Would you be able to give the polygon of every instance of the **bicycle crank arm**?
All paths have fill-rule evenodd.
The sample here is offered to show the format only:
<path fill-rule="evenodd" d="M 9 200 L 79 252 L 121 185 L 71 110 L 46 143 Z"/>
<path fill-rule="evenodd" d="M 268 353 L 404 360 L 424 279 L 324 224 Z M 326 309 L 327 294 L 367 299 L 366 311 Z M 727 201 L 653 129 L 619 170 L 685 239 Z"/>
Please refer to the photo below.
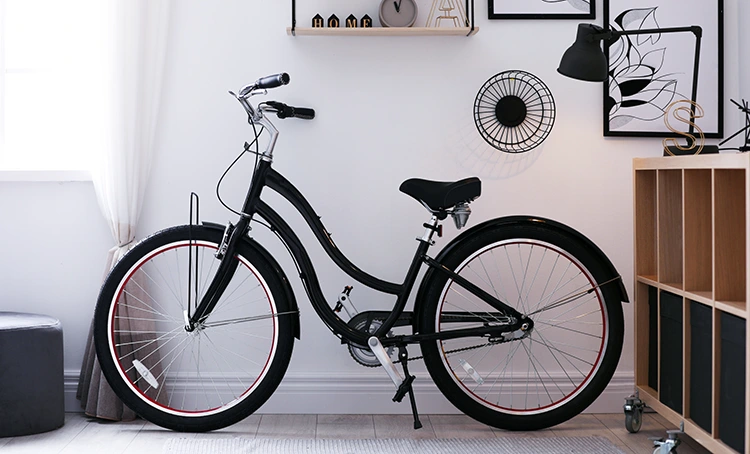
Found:
<path fill-rule="evenodd" d="M 368 345 L 373 353 L 393 382 L 398 391 L 404 381 L 395 365 L 394 365 L 386 351 L 377 337 L 373 336 L 368 339 Z"/>

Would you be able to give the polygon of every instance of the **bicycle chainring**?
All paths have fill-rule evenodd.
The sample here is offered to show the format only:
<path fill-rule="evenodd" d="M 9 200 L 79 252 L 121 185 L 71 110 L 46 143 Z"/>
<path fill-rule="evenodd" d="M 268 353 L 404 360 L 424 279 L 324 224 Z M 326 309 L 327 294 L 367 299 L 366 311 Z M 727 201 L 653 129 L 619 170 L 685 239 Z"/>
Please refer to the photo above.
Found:
<path fill-rule="evenodd" d="M 381 365 L 371 350 L 353 346 L 352 344 L 348 344 L 348 349 L 350 354 L 355 361 L 361 365 L 367 367 L 379 367 Z M 373 334 L 382 326 L 383 322 L 382 320 L 373 320 L 370 324 L 368 332 L 369 334 Z M 355 325 L 354 328 L 361 331 L 365 331 L 367 322 L 364 320 Z M 385 348 L 389 357 L 393 355 L 394 350 L 393 346 Z M 393 333 L 390 330 L 386 337 L 392 337 Z"/>

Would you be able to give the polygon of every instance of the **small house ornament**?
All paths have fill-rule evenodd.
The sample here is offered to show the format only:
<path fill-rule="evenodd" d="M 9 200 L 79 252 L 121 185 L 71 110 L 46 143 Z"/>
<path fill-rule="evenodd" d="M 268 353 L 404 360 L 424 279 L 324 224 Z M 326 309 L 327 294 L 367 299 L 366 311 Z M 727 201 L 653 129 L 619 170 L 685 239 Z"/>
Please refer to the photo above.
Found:
<path fill-rule="evenodd" d="M 360 27 L 365 28 L 371 28 L 372 26 L 372 20 L 369 15 L 366 14 L 361 18 L 360 23 Z"/>
<path fill-rule="evenodd" d="M 332 14 L 328 19 L 327 26 L 330 28 L 336 28 L 340 27 L 340 22 L 338 17 L 334 14 Z"/>
<path fill-rule="evenodd" d="M 347 17 L 346 22 L 346 27 L 349 28 L 356 28 L 357 26 L 357 18 L 352 14 L 351 14 Z"/>
<path fill-rule="evenodd" d="M 316 14 L 312 19 L 312 27 L 315 28 L 323 28 L 324 26 L 324 19 L 320 14 Z"/>

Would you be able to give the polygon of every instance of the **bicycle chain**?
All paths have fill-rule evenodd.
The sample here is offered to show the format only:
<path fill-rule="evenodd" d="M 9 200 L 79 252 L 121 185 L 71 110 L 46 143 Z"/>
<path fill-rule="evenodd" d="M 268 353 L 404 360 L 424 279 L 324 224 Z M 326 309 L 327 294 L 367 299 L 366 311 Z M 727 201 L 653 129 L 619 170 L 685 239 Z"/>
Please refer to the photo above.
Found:
<path fill-rule="evenodd" d="M 450 350 L 445 352 L 445 356 L 455 353 L 477 349 L 509 342 L 516 340 L 520 340 L 521 338 L 516 339 L 510 339 L 484 344 Z M 419 356 L 407 358 L 407 362 L 410 361 L 419 360 L 424 358 L 423 354 Z M 402 360 L 393 361 L 394 364 L 402 363 Z"/>
<path fill-rule="evenodd" d="M 523 339 L 526 336 L 519 338 L 504 339 L 499 341 L 489 342 L 485 344 L 481 344 L 473 346 L 460 348 L 447 351 L 445 353 L 446 356 L 455 353 L 472 350 L 495 345 L 511 342 L 517 340 Z M 407 358 L 407 362 L 412 361 L 424 359 L 423 355 Z M 371 368 L 382 367 L 379 365 L 371 365 L 365 364 L 355 359 L 357 363 L 365 367 L 373 367 Z M 392 362 L 395 364 L 399 364 L 403 362 L 403 360 L 397 360 Z"/>

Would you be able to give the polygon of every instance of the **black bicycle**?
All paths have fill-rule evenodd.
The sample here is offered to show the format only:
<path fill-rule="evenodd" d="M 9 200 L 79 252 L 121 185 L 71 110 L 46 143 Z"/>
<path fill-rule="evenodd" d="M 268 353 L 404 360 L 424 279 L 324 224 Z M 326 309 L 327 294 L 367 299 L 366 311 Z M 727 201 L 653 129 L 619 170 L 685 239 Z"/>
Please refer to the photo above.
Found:
<path fill-rule="evenodd" d="M 386 282 L 360 270 L 341 253 L 309 203 L 293 185 L 271 167 L 278 132 L 265 113 L 274 113 L 280 118 L 313 119 L 315 111 L 268 100 L 252 107 L 249 98 L 290 82 L 287 73 L 259 79 L 235 95 L 248 114 L 256 138 L 243 151 L 256 154 L 256 165 L 237 224 L 192 223 L 163 230 L 141 241 L 113 267 L 100 292 L 95 315 L 95 345 L 103 373 L 118 396 L 139 415 L 156 424 L 178 431 L 210 431 L 236 423 L 257 410 L 275 392 L 289 364 L 295 337 L 300 338 L 299 308 L 287 275 L 270 253 L 251 237 L 251 221 L 269 228 L 289 250 L 309 300 L 319 317 L 348 348 L 354 360 L 365 366 L 382 366 L 395 384 L 395 402 L 409 395 L 416 428 L 420 427 L 408 361 L 422 359 L 438 388 L 459 410 L 487 425 L 510 430 L 534 430 L 558 424 L 580 413 L 601 394 L 614 372 L 621 354 L 623 335 L 622 302 L 628 300 L 621 278 L 604 253 L 586 237 L 566 225 L 539 217 L 513 216 L 494 219 L 469 229 L 450 242 L 434 259 L 427 254 L 435 235 L 442 236 L 442 222 L 450 215 L 460 230 L 470 216 L 469 203 L 481 195 L 481 181 L 475 177 L 447 183 L 410 178 L 399 189 L 421 203 L 430 214 L 403 283 Z M 333 262 L 354 280 L 396 298 L 392 311 L 358 311 L 351 303 L 349 286 L 329 304 L 323 294 L 311 259 L 291 226 L 260 197 L 266 186 L 281 195 L 299 211 Z M 417 291 L 413 312 L 404 310 L 422 265 L 428 268 Z M 261 152 L 257 140 L 264 130 L 269 133 L 268 146 Z M 409 356 L 408 346 L 420 345 L 422 357 Z"/>

